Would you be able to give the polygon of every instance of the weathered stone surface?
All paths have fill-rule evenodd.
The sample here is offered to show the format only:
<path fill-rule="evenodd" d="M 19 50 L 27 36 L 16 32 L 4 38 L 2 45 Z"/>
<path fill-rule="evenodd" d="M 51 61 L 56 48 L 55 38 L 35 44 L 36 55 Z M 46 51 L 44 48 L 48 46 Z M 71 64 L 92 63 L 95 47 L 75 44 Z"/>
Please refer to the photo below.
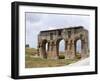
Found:
<path fill-rule="evenodd" d="M 88 48 L 89 50 L 88 43 L 88 31 L 81 26 L 77 26 L 79 27 L 74 27 L 59 29 L 52 30 L 40 31 L 40 32 L 38 36 L 38 50 L 39 56 L 43 58 L 54 59 L 58 59 L 59 55 L 59 42 L 64 39 L 65 43 L 65 58 L 68 59 L 74 59 L 76 55 L 76 44 L 77 40 L 78 40 L 80 39 L 82 44 L 81 45 L 81 51 L 82 49 L 81 54 L 81 58 L 85 58 L 88 54 Z M 48 44 L 47 49 L 46 51 L 46 44 Z"/>

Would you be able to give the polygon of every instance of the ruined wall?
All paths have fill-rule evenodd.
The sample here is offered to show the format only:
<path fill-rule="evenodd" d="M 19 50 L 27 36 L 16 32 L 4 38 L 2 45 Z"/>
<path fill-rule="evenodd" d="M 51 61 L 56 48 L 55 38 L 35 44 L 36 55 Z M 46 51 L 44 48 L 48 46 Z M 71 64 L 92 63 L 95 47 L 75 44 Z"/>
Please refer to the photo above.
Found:
<path fill-rule="evenodd" d="M 85 58 L 88 54 L 88 48 L 89 50 L 88 43 L 88 31 L 81 26 L 77 26 L 79 27 L 74 27 L 59 29 L 52 30 L 40 31 L 40 32 L 38 36 L 38 53 L 40 57 L 45 58 L 54 59 L 58 59 L 59 53 L 59 43 L 63 38 L 65 42 L 65 58 L 68 59 L 74 59 L 76 54 L 76 41 L 80 39 L 82 43 L 81 50 L 82 50 L 81 55 L 82 58 Z M 46 51 L 46 44 L 48 44 L 48 48 Z"/>

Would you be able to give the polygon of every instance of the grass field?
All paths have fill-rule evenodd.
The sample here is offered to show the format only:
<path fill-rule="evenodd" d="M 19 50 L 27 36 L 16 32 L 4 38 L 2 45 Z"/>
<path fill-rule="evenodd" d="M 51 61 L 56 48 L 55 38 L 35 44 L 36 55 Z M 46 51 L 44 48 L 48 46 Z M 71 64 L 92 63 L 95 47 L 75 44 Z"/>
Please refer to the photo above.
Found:
<path fill-rule="evenodd" d="M 33 48 L 26 48 L 25 55 L 25 68 L 33 68 L 46 67 L 53 67 L 64 66 L 75 62 L 79 60 L 80 59 L 72 59 L 74 60 L 70 59 L 43 59 L 38 57 L 38 55 L 36 58 L 37 52 L 37 50 Z"/>

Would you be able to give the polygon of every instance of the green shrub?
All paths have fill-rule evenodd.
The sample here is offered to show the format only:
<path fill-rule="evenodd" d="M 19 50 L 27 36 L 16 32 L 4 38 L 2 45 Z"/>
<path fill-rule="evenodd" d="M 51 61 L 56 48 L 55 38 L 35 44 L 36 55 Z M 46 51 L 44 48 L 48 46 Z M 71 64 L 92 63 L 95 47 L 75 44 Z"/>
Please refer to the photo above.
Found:
<path fill-rule="evenodd" d="M 59 55 L 59 59 L 65 59 L 65 56 L 63 55 Z"/>
<path fill-rule="evenodd" d="M 80 59 L 81 57 L 81 55 L 80 54 L 76 54 L 76 59 Z"/>

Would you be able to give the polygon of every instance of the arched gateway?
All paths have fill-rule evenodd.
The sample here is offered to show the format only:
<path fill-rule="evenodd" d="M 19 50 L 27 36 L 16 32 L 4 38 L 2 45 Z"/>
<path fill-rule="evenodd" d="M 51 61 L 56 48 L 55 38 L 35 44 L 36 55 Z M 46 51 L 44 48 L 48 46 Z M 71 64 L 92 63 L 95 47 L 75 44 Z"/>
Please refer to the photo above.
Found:
<path fill-rule="evenodd" d="M 88 44 L 88 31 L 81 26 L 77 26 L 79 27 L 64 28 L 62 29 L 48 30 L 44 31 L 40 31 L 39 35 L 38 36 L 38 53 L 40 57 L 45 58 L 54 59 L 58 59 L 59 55 L 59 44 L 61 40 L 64 40 L 65 44 L 64 42 L 65 46 L 65 58 L 68 59 L 74 59 L 76 55 L 76 44 L 79 39 L 81 42 L 81 58 L 85 58 L 88 54 L 88 49 L 89 51 Z"/>

